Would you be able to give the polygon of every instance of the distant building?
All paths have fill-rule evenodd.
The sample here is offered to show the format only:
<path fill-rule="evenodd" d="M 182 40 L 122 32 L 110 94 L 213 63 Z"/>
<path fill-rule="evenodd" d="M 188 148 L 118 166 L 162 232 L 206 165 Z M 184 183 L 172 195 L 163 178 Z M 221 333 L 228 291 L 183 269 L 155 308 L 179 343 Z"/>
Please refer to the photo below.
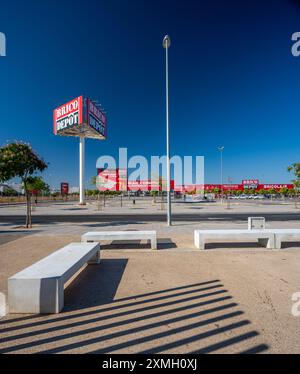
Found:
<path fill-rule="evenodd" d="M 69 194 L 79 193 L 79 187 L 70 187 L 69 192 Z"/>
<path fill-rule="evenodd" d="M 22 184 L 14 183 L 12 183 L 8 186 L 13 189 L 20 194 L 24 194 L 24 190 Z"/>
<path fill-rule="evenodd" d="M 98 169 L 97 183 L 96 186 L 101 191 L 148 191 L 166 191 L 167 187 L 166 181 L 160 177 L 155 180 L 133 180 L 127 179 L 127 169 Z M 174 192 L 183 193 L 202 191 L 209 192 L 214 190 L 233 191 L 240 191 L 242 192 L 252 190 L 256 192 L 263 190 L 267 191 L 272 190 L 279 191 L 282 189 L 294 190 L 294 184 L 282 183 L 262 183 L 257 179 L 244 179 L 238 184 L 200 184 L 202 185 L 190 184 L 180 185 L 176 184 L 174 180 L 170 180 L 170 187 Z"/>
<path fill-rule="evenodd" d="M 22 189 L 21 191 L 18 187 L 18 185 L 14 184 L 9 185 L 7 184 L 0 184 L 0 193 L 2 194 L 7 192 L 11 190 L 13 190 L 17 193 L 22 193 Z"/>

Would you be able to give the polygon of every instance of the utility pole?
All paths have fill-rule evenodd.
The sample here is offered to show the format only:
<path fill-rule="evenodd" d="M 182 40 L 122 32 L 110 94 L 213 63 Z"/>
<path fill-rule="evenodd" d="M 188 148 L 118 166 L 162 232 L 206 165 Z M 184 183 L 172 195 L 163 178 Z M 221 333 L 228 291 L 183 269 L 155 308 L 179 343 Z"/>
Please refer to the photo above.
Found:
<path fill-rule="evenodd" d="M 221 204 L 223 204 L 223 152 L 225 148 L 224 146 L 219 146 L 218 149 L 220 152 L 221 159 L 220 157 L 221 165 Z"/>

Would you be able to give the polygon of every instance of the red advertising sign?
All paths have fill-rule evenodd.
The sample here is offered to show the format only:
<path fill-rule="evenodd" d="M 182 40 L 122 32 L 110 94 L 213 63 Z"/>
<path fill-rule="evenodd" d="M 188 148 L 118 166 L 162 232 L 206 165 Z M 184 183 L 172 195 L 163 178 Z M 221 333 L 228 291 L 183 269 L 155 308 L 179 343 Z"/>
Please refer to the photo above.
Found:
<path fill-rule="evenodd" d="M 107 130 L 106 123 L 106 117 L 104 113 L 100 110 L 98 106 L 97 106 L 89 99 L 87 99 L 87 124 L 90 126 L 100 134 L 104 137 L 106 138 L 106 128 Z"/>
<path fill-rule="evenodd" d="M 259 180 L 253 179 L 249 179 L 247 180 L 242 180 L 242 184 L 245 185 L 259 185 Z"/>
<path fill-rule="evenodd" d="M 99 191 L 118 191 L 118 171 L 115 169 L 98 169 L 98 172 L 96 185 Z"/>
<path fill-rule="evenodd" d="M 132 180 L 128 180 L 128 190 L 135 191 L 161 191 L 161 190 L 165 191 L 166 189 L 166 183 L 163 183 L 158 180 L 142 180 L 138 181 Z M 174 181 L 172 180 L 171 179 L 170 184 L 171 190 L 175 189 L 174 188 Z"/>
<path fill-rule="evenodd" d="M 64 182 L 62 182 L 61 185 L 61 194 L 63 195 L 67 195 L 69 192 L 69 184 Z"/>
<path fill-rule="evenodd" d="M 83 118 L 83 100 L 82 95 L 61 106 L 54 110 L 53 115 L 53 127 L 55 136 L 61 131 L 82 124 Z"/>
<path fill-rule="evenodd" d="M 138 181 L 134 180 L 128 180 L 128 190 L 133 191 L 149 191 L 150 189 L 150 183 L 152 183 L 148 180 L 142 180 Z"/>
<path fill-rule="evenodd" d="M 104 169 L 102 168 L 97 170 L 97 179 L 96 184 L 97 188 L 101 191 L 158 191 L 165 190 L 165 186 L 157 180 L 127 180 L 127 169 Z M 171 180 L 170 185 L 172 191 L 174 188 L 174 180 Z"/>
<path fill-rule="evenodd" d="M 125 191 L 129 190 L 134 191 L 166 191 L 166 181 L 158 178 L 153 180 L 127 180 L 127 169 L 98 169 L 97 188 L 101 191 L 111 190 L 112 191 Z M 240 184 L 204 184 L 198 185 L 194 184 L 186 185 L 175 185 L 174 180 L 171 180 L 170 186 L 173 191 L 185 193 L 201 191 L 210 191 L 217 190 L 226 192 L 227 191 L 244 191 L 250 188 L 254 191 L 274 189 L 278 191 L 283 188 L 292 189 L 294 188 L 293 184 L 256 184 L 257 180 L 245 180 Z"/>
<path fill-rule="evenodd" d="M 221 189 L 221 185 L 219 184 L 205 184 L 204 189 L 207 190 Z"/>
<path fill-rule="evenodd" d="M 294 185 L 292 184 L 266 184 L 262 185 L 259 185 L 259 189 L 260 189 L 271 190 L 269 189 L 279 190 L 283 188 L 292 189 L 294 188 Z"/>
<path fill-rule="evenodd" d="M 118 171 L 118 190 L 121 191 L 127 191 L 127 169 L 117 169 Z"/>

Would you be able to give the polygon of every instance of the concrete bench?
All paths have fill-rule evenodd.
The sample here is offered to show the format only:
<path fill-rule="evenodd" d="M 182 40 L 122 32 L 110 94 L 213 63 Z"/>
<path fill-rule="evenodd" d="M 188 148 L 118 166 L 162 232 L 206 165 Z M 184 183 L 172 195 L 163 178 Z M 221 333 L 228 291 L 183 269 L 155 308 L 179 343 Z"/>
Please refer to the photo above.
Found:
<path fill-rule="evenodd" d="M 196 248 L 204 250 L 205 248 L 205 244 L 207 240 L 215 240 L 219 242 L 230 241 L 240 242 L 244 242 L 250 240 L 256 239 L 260 245 L 271 249 L 275 248 L 275 233 L 271 230 L 256 230 L 236 229 L 231 230 L 194 230 L 194 241 Z"/>
<path fill-rule="evenodd" d="M 98 264 L 100 260 L 100 243 L 71 243 L 18 273 L 8 279 L 8 300 L 10 313 L 59 313 L 62 309 L 64 305 L 64 284 L 81 268 L 86 264 Z"/>
<path fill-rule="evenodd" d="M 281 249 L 281 246 L 282 242 L 292 241 L 294 240 L 295 241 L 299 240 L 300 242 L 300 229 L 272 229 L 267 231 L 272 231 L 275 235 L 275 248 L 277 249 Z"/>
<path fill-rule="evenodd" d="M 116 240 L 151 240 L 151 249 L 157 249 L 157 244 L 156 231 L 104 231 L 100 232 L 89 232 L 85 234 L 81 237 L 82 242 L 92 242 L 97 241 L 97 242 L 109 240 L 109 241 Z"/>

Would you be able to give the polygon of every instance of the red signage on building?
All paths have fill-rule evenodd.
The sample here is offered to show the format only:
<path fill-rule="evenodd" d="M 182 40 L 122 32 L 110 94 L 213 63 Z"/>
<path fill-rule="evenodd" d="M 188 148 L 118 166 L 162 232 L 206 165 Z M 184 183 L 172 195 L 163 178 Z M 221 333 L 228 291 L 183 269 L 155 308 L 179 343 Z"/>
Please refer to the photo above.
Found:
<path fill-rule="evenodd" d="M 259 185 L 259 180 L 253 179 L 250 179 L 246 180 L 242 180 L 242 184 L 245 186 L 250 185 Z"/>
<path fill-rule="evenodd" d="M 263 185 L 259 185 L 259 189 L 260 189 L 271 190 L 269 189 L 279 190 L 285 188 L 290 189 L 294 189 L 294 185 L 292 184 L 265 184 Z"/>
<path fill-rule="evenodd" d="M 64 129 L 68 129 L 74 126 L 78 126 L 78 125 L 82 124 L 83 108 L 83 100 L 82 96 L 76 98 L 54 110 L 53 114 L 53 118 L 54 134 L 56 134 Z"/>
<path fill-rule="evenodd" d="M 162 191 L 160 190 L 166 191 L 166 181 L 158 179 L 154 180 L 127 180 L 127 169 L 98 169 L 97 187 L 100 191 L 104 191 L 108 190 L 113 191 Z M 175 185 L 174 180 L 171 180 L 170 187 L 174 192 L 188 193 L 201 191 L 212 192 L 216 192 L 239 191 L 243 192 L 248 189 L 252 189 L 254 191 L 266 190 L 267 191 L 273 189 L 278 191 L 283 188 L 291 189 L 295 188 L 293 184 L 259 184 L 257 180 L 243 180 L 241 184 L 204 184 L 198 185 L 194 184 L 186 185 Z"/>
<path fill-rule="evenodd" d="M 62 182 L 61 185 L 61 194 L 63 195 L 67 195 L 69 192 L 69 184 L 64 182 Z"/>

